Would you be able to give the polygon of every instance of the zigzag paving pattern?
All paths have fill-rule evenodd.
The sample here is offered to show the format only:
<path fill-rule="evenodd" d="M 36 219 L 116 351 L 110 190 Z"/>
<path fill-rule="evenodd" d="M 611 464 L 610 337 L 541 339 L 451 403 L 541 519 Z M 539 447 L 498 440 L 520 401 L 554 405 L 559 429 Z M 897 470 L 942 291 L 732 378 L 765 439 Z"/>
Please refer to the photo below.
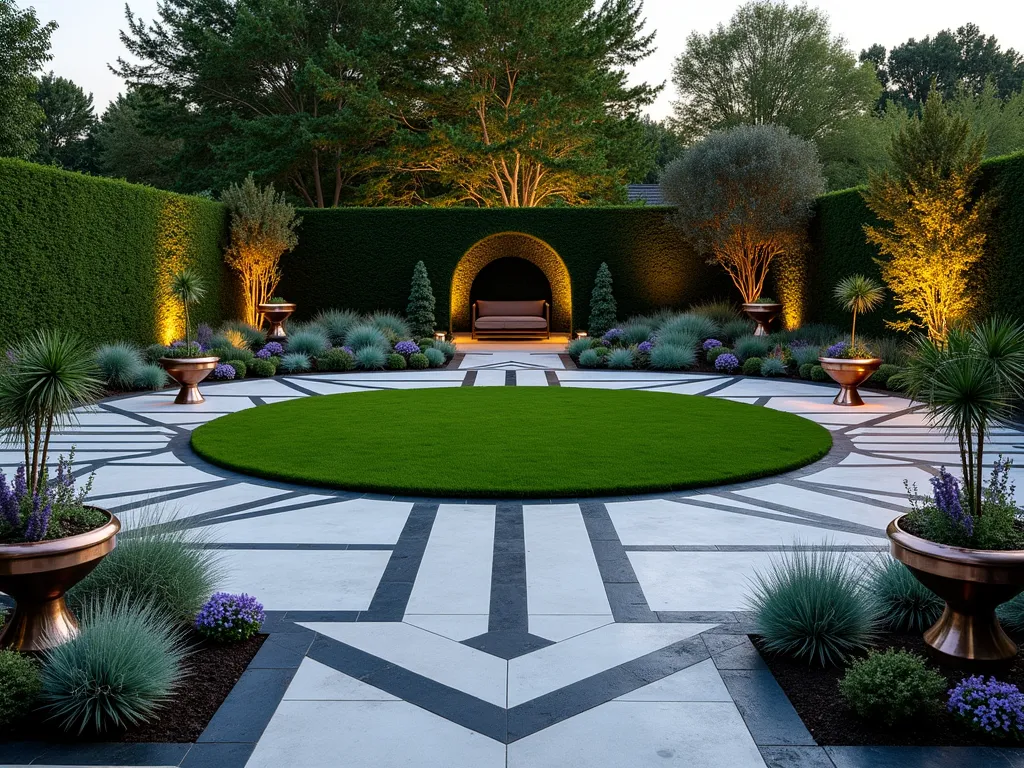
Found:
<path fill-rule="evenodd" d="M 321 766 L 451 768 L 642 768 L 649 766 L 806 767 L 1024 765 L 1013 750 L 826 748 L 816 746 L 745 636 L 751 625 L 744 611 L 748 578 L 778 550 L 796 546 L 836 546 L 866 558 L 885 548 L 884 526 L 905 506 L 904 478 L 923 487 L 940 464 L 956 465 L 956 446 L 928 426 L 918 406 L 896 396 L 869 392 L 860 410 L 832 406 L 833 387 L 802 382 L 707 375 L 568 370 L 557 353 L 466 353 L 456 369 L 388 374 L 323 374 L 207 385 L 204 405 L 174 406 L 170 392 L 106 400 L 54 440 L 58 452 L 76 446 L 77 474 L 96 473 L 92 500 L 116 512 L 129 527 L 147 504 L 169 505 L 210 536 L 229 570 L 222 588 L 256 594 L 267 606 L 270 637 L 198 744 L 59 747 L 10 744 L 0 748 L 0 763 L 14 765 Z M 239 475 L 205 464 L 188 449 L 190 430 L 219 415 L 287 399 L 376 389 L 509 385 L 645 389 L 720 397 L 798 413 L 829 428 L 835 440 L 829 457 L 795 472 L 733 486 L 654 496 L 533 501 L 397 498 L 308 489 Z M 1024 450 L 1024 433 L 1002 428 L 991 437 L 999 452 L 1017 458 Z M 4 450 L 0 463 L 9 472 L 19 455 Z M 771 435 L 750 435 L 770 450 Z"/>

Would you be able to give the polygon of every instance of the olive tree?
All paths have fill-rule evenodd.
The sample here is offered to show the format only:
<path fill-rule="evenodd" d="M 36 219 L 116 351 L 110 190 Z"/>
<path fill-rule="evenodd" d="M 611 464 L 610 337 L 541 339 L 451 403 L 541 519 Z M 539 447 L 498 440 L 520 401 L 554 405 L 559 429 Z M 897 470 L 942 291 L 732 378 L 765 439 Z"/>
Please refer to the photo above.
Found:
<path fill-rule="evenodd" d="M 711 134 L 667 167 L 660 182 L 665 200 L 676 208 L 670 219 L 709 261 L 725 268 L 746 304 L 759 300 L 771 262 L 779 255 L 799 253 L 804 244 L 814 198 L 824 191 L 822 171 L 814 144 L 791 134 L 786 128 L 772 125 L 746 125 Z"/>

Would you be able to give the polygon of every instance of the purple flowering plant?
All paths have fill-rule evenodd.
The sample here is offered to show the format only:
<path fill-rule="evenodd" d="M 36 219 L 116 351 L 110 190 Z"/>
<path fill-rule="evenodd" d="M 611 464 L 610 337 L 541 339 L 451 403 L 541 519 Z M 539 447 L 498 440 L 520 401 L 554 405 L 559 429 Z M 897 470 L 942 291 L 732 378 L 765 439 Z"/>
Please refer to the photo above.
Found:
<path fill-rule="evenodd" d="M 621 340 L 624 332 L 618 328 L 612 328 L 605 333 L 602 337 L 602 343 L 607 342 L 606 346 L 609 346 L 614 343 Z"/>
<path fill-rule="evenodd" d="M 83 487 L 77 489 L 72 469 L 74 454 L 73 448 L 68 457 L 59 457 L 55 476 L 51 481 L 45 469 L 36 493 L 31 492 L 28 486 L 25 464 L 19 465 L 10 484 L 4 473 L 0 471 L 0 541 L 9 543 L 42 541 L 81 533 L 103 525 L 106 518 L 102 512 L 84 506 L 85 499 L 92 487 L 93 475 L 89 478 Z"/>
<path fill-rule="evenodd" d="M 403 340 L 394 345 L 394 351 L 407 357 L 410 355 L 418 353 L 422 350 L 420 348 L 413 340 Z"/>
<path fill-rule="evenodd" d="M 225 363 L 218 363 L 210 375 L 210 379 L 221 380 L 230 380 L 235 378 L 236 372 L 233 366 Z"/>
<path fill-rule="evenodd" d="M 949 691 L 948 710 L 974 727 L 995 736 L 1020 738 L 1024 733 L 1024 694 L 1013 684 L 998 681 L 995 677 L 991 677 L 986 681 L 982 675 L 967 677 Z"/>
<path fill-rule="evenodd" d="M 207 602 L 197 614 L 194 625 L 198 633 L 208 639 L 219 642 L 239 642 L 250 638 L 258 633 L 265 619 L 264 607 L 256 598 L 244 593 L 237 595 L 218 591 Z"/>
<path fill-rule="evenodd" d="M 716 371 L 731 372 L 736 370 L 740 367 L 740 363 L 737 357 L 731 353 L 725 353 L 718 356 L 715 360 L 715 367 Z"/>
<path fill-rule="evenodd" d="M 349 354 L 354 356 L 355 353 L 353 348 L 349 346 L 345 345 L 341 347 L 341 349 Z"/>
<path fill-rule="evenodd" d="M 653 348 L 653 344 L 650 340 L 639 343 L 637 347 L 637 352 L 644 354 L 649 354 Z"/>
<path fill-rule="evenodd" d="M 713 338 L 709 338 L 703 342 L 702 347 L 703 351 L 707 352 L 711 349 L 723 346 L 723 343 L 719 340 Z"/>
<path fill-rule="evenodd" d="M 260 351 L 260 353 L 266 352 L 266 357 L 261 357 L 261 359 L 267 359 L 272 356 L 281 356 L 284 352 L 284 346 L 278 342 L 273 341 L 266 343 Z M 258 352 L 256 356 L 261 356 Z"/>

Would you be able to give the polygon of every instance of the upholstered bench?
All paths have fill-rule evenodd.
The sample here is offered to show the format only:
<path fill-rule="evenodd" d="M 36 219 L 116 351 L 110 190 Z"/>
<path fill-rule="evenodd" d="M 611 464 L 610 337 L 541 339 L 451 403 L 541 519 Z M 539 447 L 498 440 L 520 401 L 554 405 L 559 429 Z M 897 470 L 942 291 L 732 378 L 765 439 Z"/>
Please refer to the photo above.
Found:
<path fill-rule="evenodd" d="M 550 338 L 550 304 L 545 300 L 506 301 L 479 300 L 473 303 L 472 314 L 472 338 Z"/>

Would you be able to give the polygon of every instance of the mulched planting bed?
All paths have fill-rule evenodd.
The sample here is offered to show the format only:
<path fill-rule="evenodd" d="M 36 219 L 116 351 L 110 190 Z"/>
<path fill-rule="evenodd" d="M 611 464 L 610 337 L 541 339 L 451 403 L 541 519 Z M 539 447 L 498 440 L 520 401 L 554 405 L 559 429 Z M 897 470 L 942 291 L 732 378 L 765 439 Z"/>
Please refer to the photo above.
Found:
<path fill-rule="evenodd" d="M 215 644 L 202 640 L 196 635 L 189 635 L 188 641 L 195 651 L 186 659 L 186 677 L 175 694 L 167 703 L 156 720 L 150 723 L 96 735 L 79 736 L 59 730 L 55 723 L 35 714 L 3 738 L 9 741 L 36 741 L 69 743 L 91 741 L 112 742 L 183 743 L 195 742 L 202 733 L 268 636 L 258 635 L 243 642 L 231 644 Z"/>
<path fill-rule="evenodd" d="M 1008 739 L 997 739 L 985 733 L 972 730 L 945 709 L 945 695 L 936 711 L 913 721 L 891 727 L 864 721 L 846 706 L 838 690 L 838 684 L 847 667 L 809 667 L 805 662 L 797 662 L 764 652 L 757 636 L 751 636 L 752 641 L 815 740 L 821 746 L 849 746 L 872 745 L 895 746 L 983 746 L 1022 747 L 1024 743 Z M 908 650 L 929 658 L 926 645 L 920 635 L 885 634 L 878 646 L 880 651 L 891 648 Z M 1018 655 L 1011 668 L 994 674 L 1001 681 L 1014 683 L 1024 691 L 1024 657 Z M 929 661 L 930 665 L 946 677 L 951 689 L 963 678 L 979 672 L 953 670 Z M 1014 635 L 1014 641 L 1020 644 L 1024 638 Z"/>

